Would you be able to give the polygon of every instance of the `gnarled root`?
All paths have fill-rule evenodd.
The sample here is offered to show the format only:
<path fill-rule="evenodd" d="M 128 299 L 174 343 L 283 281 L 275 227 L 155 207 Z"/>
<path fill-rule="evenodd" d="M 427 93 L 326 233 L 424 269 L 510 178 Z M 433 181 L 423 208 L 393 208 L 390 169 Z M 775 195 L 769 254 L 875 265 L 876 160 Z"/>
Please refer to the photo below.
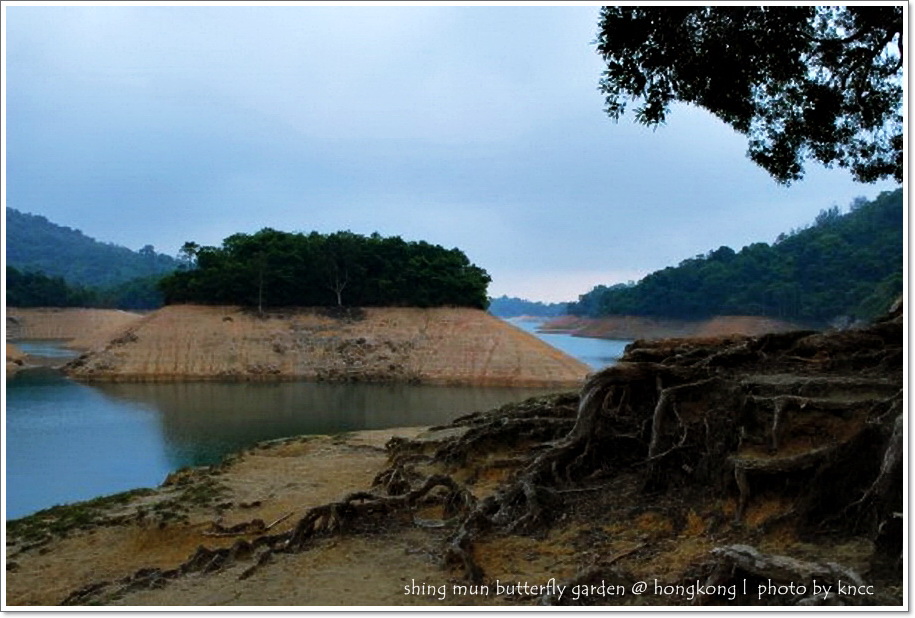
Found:
<path fill-rule="evenodd" d="M 748 593 L 748 598 L 757 603 L 784 605 L 859 605 L 862 597 L 841 593 L 838 584 L 843 582 L 848 590 L 851 586 L 857 591 L 865 587 L 862 577 L 850 568 L 834 563 L 820 563 L 804 561 L 789 556 L 766 554 L 749 545 L 735 544 L 713 549 L 710 553 L 714 560 L 713 570 L 705 583 L 705 589 L 716 589 L 731 583 L 740 582 L 733 590 L 738 594 Z M 814 580 L 821 586 L 829 586 L 829 594 L 824 587 L 815 597 L 812 584 Z M 698 599 L 699 603 L 710 602 L 712 598 Z M 753 585 L 747 586 L 748 579 L 753 581 Z"/>

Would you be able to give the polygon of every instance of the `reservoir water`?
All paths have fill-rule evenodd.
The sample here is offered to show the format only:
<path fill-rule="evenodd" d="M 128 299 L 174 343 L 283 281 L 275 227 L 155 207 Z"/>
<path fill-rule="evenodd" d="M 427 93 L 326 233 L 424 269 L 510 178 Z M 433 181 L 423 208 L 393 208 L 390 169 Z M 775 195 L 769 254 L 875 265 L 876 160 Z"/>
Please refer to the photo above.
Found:
<path fill-rule="evenodd" d="M 6 382 L 6 517 L 16 518 L 50 506 L 161 483 L 168 473 L 185 466 L 215 464 L 225 455 L 264 440 L 303 434 L 329 434 L 366 429 L 444 424 L 457 417 L 556 390 L 552 389 L 315 383 L 299 382 L 263 383 L 226 383 L 218 382 L 81 384 L 48 369 L 27 371 Z M 613 362 L 627 343 L 538 334 L 541 338 L 595 368 Z M 18 342 L 23 351 L 52 365 L 65 361 L 73 353 L 52 342 Z M 515 323 L 519 327 L 534 333 L 534 322 Z"/>
<path fill-rule="evenodd" d="M 537 330 L 544 321 L 535 319 L 516 319 L 506 320 L 510 323 L 526 331 L 535 335 L 544 341 L 588 365 L 593 369 L 599 369 L 613 364 L 622 356 L 625 346 L 632 341 L 626 340 L 614 340 L 580 337 L 562 333 L 542 333 Z"/>

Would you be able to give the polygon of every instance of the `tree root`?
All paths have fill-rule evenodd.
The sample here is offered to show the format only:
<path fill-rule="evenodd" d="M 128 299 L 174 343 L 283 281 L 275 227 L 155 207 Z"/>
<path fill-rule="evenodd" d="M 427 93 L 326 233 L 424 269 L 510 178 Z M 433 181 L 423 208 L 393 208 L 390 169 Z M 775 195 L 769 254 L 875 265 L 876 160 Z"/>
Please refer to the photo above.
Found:
<path fill-rule="evenodd" d="M 515 418 L 501 417 L 483 425 L 472 428 L 464 436 L 441 447 L 433 456 L 433 460 L 456 466 L 464 465 L 473 453 L 484 451 L 487 445 L 498 444 L 515 444 L 523 440 L 531 441 L 548 442 L 566 435 L 574 423 L 574 419 L 568 418 L 542 417 Z"/>
<path fill-rule="evenodd" d="M 311 540 L 319 535 L 344 533 L 355 528 L 358 523 L 388 519 L 396 512 L 409 511 L 422 501 L 429 498 L 442 505 L 444 519 L 472 511 L 477 501 L 467 490 L 448 475 L 431 475 L 418 487 L 400 495 L 380 496 L 367 492 L 353 492 L 340 501 L 310 508 L 292 530 L 274 535 L 263 534 L 251 540 L 239 539 L 230 548 L 210 549 L 200 546 L 190 558 L 176 568 L 168 570 L 144 568 L 116 582 L 103 582 L 75 591 L 62 601 L 63 605 L 84 604 L 107 589 L 108 594 L 115 595 L 145 588 L 161 587 L 177 577 L 191 572 L 212 573 L 253 558 L 255 562 L 240 574 L 239 579 L 246 579 L 278 553 L 293 553 L 303 551 Z M 244 534 L 243 530 L 261 528 L 249 522 L 207 536 L 226 536 Z M 445 493 L 432 497 L 430 492 L 438 488 L 446 488 Z M 268 526 L 264 526 L 264 532 L 290 516 L 286 515 Z"/>
<path fill-rule="evenodd" d="M 295 513 L 289 512 L 269 524 L 265 524 L 263 520 L 257 518 L 248 522 L 244 522 L 228 527 L 223 526 L 219 523 L 214 523 L 211 530 L 202 532 L 206 536 L 221 537 L 251 535 L 252 534 L 262 534 L 270 530 L 290 517 Z"/>
<path fill-rule="evenodd" d="M 631 577 L 615 566 L 617 562 L 624 558 L 640 551 L 645 547 L 645 543 L 640 543 L 634 547 L 578 571 L 574 576 L 560 584 L 557 588 L 566 590 L 570 590 L 583 585 L 593 585 L 609 583 L 613 585 L 622 585 L 627 589 L 631 588 L 632 581 Z M 573 599 L 571 593 L 564 599 L 556 593 L 547 593 L 542 595 L 538 604 L 542 606 L 573 605 L 583 605 L 587 603 L 588 597 L 581 599 Z"/>
<path fill-rule="evenodd" d="M 877 325 L 872 332 L 825 334 L 803 332 L 726 339 L 722 344 L 676 340 L 633 345 L 619 364 L 591 375 L 579 396 L 561 395 L 460 418 L 434 441 L 389 441 L 390 467 L 375 477 L 374 492 L 355 492 L 338 501 L 309 509 L 290 531 L 271 535 L 260 520 L 213 532 L 217 535 L 260 534 L 250 541 L 240 539 L 230 549 L 201 549 L 174 571 L 144 570 L 117 584 L 123 587 L 158 586 L 182 573 L 218 571 L 242 559 L 252 563 L 240 575 L 246 578 L 279 553 L 303 551 L 318 536 L 376 527 L 427 502 L 443 506 L 443 524 L 410 518 L 417 526 L 457 526 L 444 551 L 444 564 L 457 567 L 474 584 L 487 577 L 474 555 L 474 541 L 490 533 L 535 535 L 547 532 L 574 493 L 599 491 L 612 485 L 581 487 L 583 481 L 613 474 L 626 474 L 626 487 L 664 498 L 689 499 L 704 495 L 737 499 L 736 518 L 743 521 L 753 496 L 772 491 L 780 501 L 780 512 L 765 521 L 797 526 L 834 517 L 873 524 L 872 534 L 893 547 L 900 524 L 903 451 L 902 375 L 896 365 L 901 347 L 901 324 Z M 778 582 L 862 583 L 861 576 L 846 567 L 763 553 L 749 545 L 731 544 L 712 550 L 710 585 L 734 581 L 738 572 L 753 578 Z M 485 461 L 470 476 L 492 463 L 493 451 L 506 451 L 518 469 L 492 493 L 479 501 L 449 475 L 436 474 L 423 478 L 417 471 L 421 463 L 448 469 L 472 466 L 474 458 Z M 601 574 L 622 581 L 626 577 L 611 565 L 616 560 L 579 571 L 574 581 L 586 582 Z M 800 604 L 819 602 L 806 596 L 778 596 L 769 602 Z M 75 591 L 68 600 L 84 601 L 100 590 Z M 724 519 L 724 507 L 709 508 L 710 515 Z M 857 602 L 861 599 L 837 597 L 835 602 Z"/>
<path fill-rule="evenodd" d="M 764 553 L 749 545 L 735 544 L 714 549 L 710 552 L 716 562 L 713 570 L 706 583 L 706 587 L 715 587 L 739 580 L 737 575 L 747 575 L 767 583 L 762 586 L 763 594 L 757 594 L 759 600 L 764 599 L 769 604 L 815 605 L 828 604 L 859 605 L 862 599 L 855 595 L 842 594 L 838 592 L 840 582 L 857 590 L 864 586 L 861 576 L 850 568 L 834 563 L 818 563 L 799 560 L 791 557 Z M 812 595 L 812 583 L 815 579 L 819 585 L 832 587 L 830 595 L 821 594 L 816 596 Z M 761 588 L 755 588 L 749 593 L 756 593 Z"/>

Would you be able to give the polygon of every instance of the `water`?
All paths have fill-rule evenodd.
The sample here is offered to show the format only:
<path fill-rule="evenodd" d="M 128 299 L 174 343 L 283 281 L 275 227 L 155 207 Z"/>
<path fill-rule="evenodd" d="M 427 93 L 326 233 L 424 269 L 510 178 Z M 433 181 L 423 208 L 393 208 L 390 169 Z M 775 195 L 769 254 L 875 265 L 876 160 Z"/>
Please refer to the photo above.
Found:
<path fill-rule="evenodd" d="M 24 372 L 7 383 L 6 434 L 7 443 L 6 462 L 7 517 L 14 518 L 61 503 L 83 500 L 137 487 L 160 485 L 168 473 L 184 466 L 214 464 L 225 455 L 264 440 L 303 434 L 331 434 L 354 430 L 444 424 L 461 415 L 550 392 L 546 389 L 399 385 L 332 384 L 293 382 L 270 383 L 218 383 L 80 384 L 50 369 Z"/>
<path fill-rule="evenodd" d="M 614 340 L 580 337 L 557 333 L 541 333 L 536 330 L 543 324 L 543 320 L 519 319 L 509 319 L 508 322 L 532 334 L 569 355 L 583 362 L 594 369 L 600 369 L 613 364 L 622 356 L 625 347 L 631 340 Z"/>
<path fill-rule="evenodd" d="M 62 347 L 62 341 L 58 340 L 31 340 L 29 341 L 18 341 L 15 345 L 24 353 L 39 360 L 44 360 L 51 361 L 46 364 L 60 364 L 78 355 L 75 351 Z"/>
<path fill-rule="evenodd" d="M 309 383 L 305 382 L 256 383 L 223 383 L 217 382 L 80 384 L 50 369 L 26 371 L 6 383 L 6 485 L 8 518 L 16 518 L 53 505 L 87 499 L 128 489 L 160 485 L 168 473 L 184 466 L 214 464 L 225 455 L 264 440 L 304 434 L 329 434 L 366 429 L 444 424 L 457 417 L 545 393 L 555 389 Z M 626 342 L 577 338 L 566 335 L 534 334 L 597 369 L 615 361 Z M 15 344 L 30 356 L 56 366 L 74 354 L 54 342 L 34 341 Z M 514 322 L 517 326 L 534 333 L 537 322 Z"/>

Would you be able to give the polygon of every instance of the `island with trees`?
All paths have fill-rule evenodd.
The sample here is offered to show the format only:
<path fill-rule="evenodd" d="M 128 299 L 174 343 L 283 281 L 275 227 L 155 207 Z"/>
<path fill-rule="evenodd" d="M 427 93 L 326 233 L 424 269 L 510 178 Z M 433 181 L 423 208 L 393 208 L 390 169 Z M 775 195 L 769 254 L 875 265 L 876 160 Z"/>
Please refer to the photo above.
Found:
<path fill-rule="evenodd" d="M 266 228 L 254 234 L 235 234 L 225 239 L 220 247 L 199 246 L 191 241 L 183 245 L 184 268 L 164 277 L 160 284 L 166 303 L 234 304 L 261 308 L 282 306 L 339 307 L 406 306 L 424 307 L 457 306 L 485 309 L 488 303 L 486 291 L 491 278 L 484 269 L 472 264 L 463 252 L 456 248 L 448 249 L 422 241 L 405 241 L 399 237 L 365 236 L 346 231 L 329 234 L 284 232 Z"/>
<path fill-rule="evenodd" d="M 823 331 L 807 329 L 753 336 L 635 341 L 617 364 L 592 374 L 581 388 L 462 417 L 445 426 L 391 438 L 368 472 L 332 495 L 303 494 L 303 473 L 286 462 L 338 446 L 344 454 L 332 464 L 372 452 L 364 436 L 264 444 L 216 468 L 179 472 L 156 492 L 130 493 L 68 509 L 52 509 L 7 525 L 9 596 L 21 605 L 329 604 L 544 605 L 880 606 L 906 609 L 905 316 L 901 297 L 870 323 Z M 659 125 L 673 101 L 698 104 L 749 138 L 749 156 L 782 183 L 800 178 L 806 159 L 846 168 L 860 181 L 902 177 L 903 6 L 618 6 L 602 8 L 596 47 L 607 65 L 601 85 L 610 115 L 617 118 L 634 98 L 639 121 Z M 73 369 L 128 372 L 151 360 L 173 368 L 189 348 L 199 357 L 221 353 L 249 371 L 281 372 L 321 341 L 327 354 L 344 355 L 344 372 L 363 366 L 367 354 L 401 367 L 422 366 L 441 343 L 483 331 L 478 321 L 466 329 L 456 313 L 428 319 L 431 312 L 482 310 L 467 308 L 394 308 L 402 317 L 347 307 L 381 295 L 371 284 L 365 297 L 354 294 L 369 266 L 326 250 L 308 279 L 323 307 L 306 313 L 269 307 L 299 293 L 268 276 L 269 256 L 256 250 L 236 265 L 232 247 L 204 251 L 188 245 L 188 269 L 173 277 L 165 295 L 174 303 L 224 301 L 208 282 L 226 281 L 239 307 L 171 304 L 123 333 L 100 355 L 78 358 Z M 898 288 L 901 191 L 885 195 L 845 216 L 828 209 L 811 229 L 737 251 L 722 248 L 645 279 L 649 282 L 594 294 L 596 311 L 675 311 L 698 316 L 709 311 L 706 299 L 690 293 L 700 274 L 719 284 L 702 290 L 723 306 L 821 320 L 850 311 L 864 318 Z M 402 319 L 413 329 L 397 340 L 377 336 Z M 348 334 L 343 327 L 363 321 L 378 327 L 371 337 Z M 433 321 L 447 326 L 441 340 L 421 342 Z M 374 584 L 339 589 L 340 574 Z M 438 597 L 410 586 L 428 582 L 443 586 Z M 162 355 L 133 352 L 160 339 Z M 472 358 L 471 367 L 491 367 L 492 354 Z M 301 585 L 303 573 L 331 585 Z M 407 351 L 420 365 L 402 364 L 399 351 Z M 271 355 L 252 355 L 246 337 Z M 456 358 L 467 352 L 460 346 L 446 350 Z M 856 242 L 873 233 L 875 246 Z M 315 459 L 307 482 L 319 475 Z M 196 279 L 211 268 L 216 277 Z M 432 291 L 419 299 L 434 304 Z"/>

